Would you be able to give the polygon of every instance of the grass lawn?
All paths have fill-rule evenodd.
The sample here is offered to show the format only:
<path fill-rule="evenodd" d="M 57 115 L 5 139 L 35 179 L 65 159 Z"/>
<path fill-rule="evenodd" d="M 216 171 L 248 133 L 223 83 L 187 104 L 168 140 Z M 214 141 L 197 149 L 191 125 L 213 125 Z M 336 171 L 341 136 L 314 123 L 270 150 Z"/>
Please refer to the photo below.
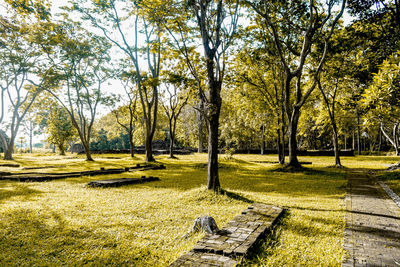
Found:
<path fill-rule="evenodd" d="M 301 265 L 316 266 L 340 266 L 345 253 L 342 247 L 345 222 L 345 210 L 344 201 L 346 182 L 346 169 L 326 168 L 334 162 L 332 157 L 300 157 L 300 161 L 313 161 L 312 169 L 302 173 L 287 173 L 274 171 L 278 166 L 269 162 L 277 161 L 276 156 L 246 155 L 234 155 L 234 159 L 226 160 L 221 155 L 220 178 L 222 187 L 231 194 L 217 195 L 205 189 L 207 170 L 207 154 L 196 154 L 169 160 L 166 156 L 157 156 L 156 160 L 166 165 L 167 169 L 102 176 L 74 178 L 44 182 L 32 182 L 24 183 L 0 180 L 0 265 L 42 266 L 69 265 L 103 265 L 166 266 L 190 249 L 203 234 L 198 234 L 186 239 L 182 237 L 190 228 L 195 218 L 202 215 L 214 216 L 220 228 L 253 201 L 281 206 L 287 209 L 286 215 L 270 237 L 244 265 L 283 266 Z M 48 169 L 49 173 L 127 166 L 143 162 L 142 155 L 132 160 L 126 155 L 94 155 L 96 162 L 86 162 L 81 156 L 69 155 L 65 157 L 42 154 L 15 155 L 15 162 L 24 167 L 55 165 L 63 165 L 67 167 Z M 84 187 L 89 181 L 122 177 L 139 177 L 143 175 L 159 176 L 161 181 L 115 188 L 90 188 Z M 348 168 L 385 168 L 385 164 L 397 162 L 397 158 L 360 156 L 341 159 Z M 19 168 L 0 167 L 0 171 L 24 171 Z"/>

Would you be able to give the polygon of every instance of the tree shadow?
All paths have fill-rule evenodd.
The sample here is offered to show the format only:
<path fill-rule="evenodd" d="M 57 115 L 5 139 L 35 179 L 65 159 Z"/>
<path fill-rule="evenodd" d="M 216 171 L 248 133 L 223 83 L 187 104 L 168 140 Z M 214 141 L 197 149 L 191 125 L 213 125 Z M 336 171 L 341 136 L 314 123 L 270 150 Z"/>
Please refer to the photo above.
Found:
<path fill-rule="evenodd" d="M 33 189 L 26 185 L 25 184 L 8 182 L 9 183 L 1 183 L 0 186 L 0 202 L 1 202 L 10 198 L 15 197 L 24 197 L 24 200 L 28 200 L 32 197 L 39 194 L 41 194 L 44 192 L 37 190 Z M 8 187 L 13 187 L 10 189 L 4 189 Z"/>
<path fill-rule="evenodd" d="M 247 198 L 236 193 L 232 192 L 222 189 L 221 190 L 221 194 L 225 195 L 230 198 L 236 200 L 248 203 L 250 204 L 255 202 L 254 201 Z"/>
<path fill-rule="evenodd" d="M 65 220 L 62 215 L 49 210 L 47 210 L 40 215 L 35 211 L 27 209 L 14 210 L 2 214 L 2 219 L 0 222 L 0 228 L 8 234 L 2 235 L 2 240 L 0 243 L 0 265 L 9 265 L 6 263 L 35 266 L 48 266 L 75 265 L 80 266 L 98 262 L 104 263 L 103 265 L 110 265 L 117 259 L 112 259 L 110 248 L 116 248 L 117 242 L 113 237 L 101 232 L 94 230 L 86 226 L 74 227 Z M 107 264 L 105 257 L 110 257 Z"/>

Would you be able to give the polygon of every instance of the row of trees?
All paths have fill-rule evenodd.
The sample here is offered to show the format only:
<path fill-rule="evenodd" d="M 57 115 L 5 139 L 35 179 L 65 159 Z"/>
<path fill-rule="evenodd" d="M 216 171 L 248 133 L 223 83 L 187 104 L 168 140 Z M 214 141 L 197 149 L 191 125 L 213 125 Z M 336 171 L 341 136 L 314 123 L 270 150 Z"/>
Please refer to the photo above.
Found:
<path fill-rule="evenodd" d="M 153 161 L 152 143 L 163 119 L 168 126 L 171 142 L 171 158 L 176 135 L 188 134 L 187 124 L 177 125 L 180 116 L 196 130 L 199 152 L 203 149 L 204 135 L 208 136 L 208 188 L 219 192 L 218 155 L 220 147 L 240 147 L 251 142 L 265 148 L 266 136 L 274 140 L 281 164 L 285 164 L 285 151 L 289 152 L 287 167 L 298 168 L 297 152 L 300 146 L 330 148 L 326 145 L 328 136 L 335 152 L 335 165 L 340 167 L 339 145 L 357 137 L 360 148 L 362 122 L 371 134 L 381 133 L 399 151 L 398 118 L 399 59 L 397 54 L 400 23 L 399 1 L 364 1 L 350 0 L 307 1 L 207 0 L 177 1 L 75 0 L 57 15 L 50 15 L 50 6 L 45 2 L 10 1 L 10 16 L 1 18 L 1 93 L 2 108 L 0 123 L 4 120 L 4 99 L 7 95 L 12 107 L 9 121 L 9 140 L 0 132 L 6 159 L 12 159 L 12 150 L 20 124 L 29 111 L 36 110 L 37 120 L 44 123 L 62 152 L 69 137 L 77 135 L 85 150 L 87 160 L 92 160 L 90 146 L 99 106 L 108 106 L 112 111 L 98 123 L 111 119 L 128 134 L 132 157 L 139 128 L 146 148 L 146 161 Z M 105 91 L 111 80 L 119 80 L 124 91 L 120 96 Z M 352 23 L 344 26 L 341 18 L 346 9 L 356 18 Z M 392 135 L 387 132 L 388 126 L 393 128 Z M 65 134 L 55 135 L 65 129 Z"/>

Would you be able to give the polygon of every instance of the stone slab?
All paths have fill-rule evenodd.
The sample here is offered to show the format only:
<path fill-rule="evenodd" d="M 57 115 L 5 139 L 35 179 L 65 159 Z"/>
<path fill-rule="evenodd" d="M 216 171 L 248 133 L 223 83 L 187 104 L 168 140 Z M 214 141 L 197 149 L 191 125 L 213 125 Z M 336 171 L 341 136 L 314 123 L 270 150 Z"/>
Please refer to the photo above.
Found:
<path fill-rule="evenodd" d="M 25 182 L 28 181 L 38 182 L 54 180 L 59 179 L 72 178 L 84 176 L 91 176 L 113 174 L 118 174 L 129 171 L 140 170 L 138 171 L 165 169 L 165 165 L 150 165 L 146 164 L 142 165 L 138 164 L 135 166 L 122 168 L 118 168 L 108 169 L 102 168 L 99 170 L 84 171 L 80 172 L 58 173 L 48 173 L 32 172 L 16 173 L 4 172 L 0 172 L 0 180 L 8 180 Z"/>
<path fill-rule="evenodd" d="M 13 167 L 17 168 L 21 166 L 19 164 L 9 163 L 2 163 L 1 162 L 0 167 Z"/>
<path fill-rule="evenodd" d="M 139 184 L 154 181 L 156 181 L 161 180 L 157 177 L 151 177 L 153 176 L 147 177 L 143 176 L 142 178 L 127 178 L 111 179 L 105 180 L 93 181 L 88 183 L 87 186 L 94 187 L 116 187 L 133 184 Z"/>

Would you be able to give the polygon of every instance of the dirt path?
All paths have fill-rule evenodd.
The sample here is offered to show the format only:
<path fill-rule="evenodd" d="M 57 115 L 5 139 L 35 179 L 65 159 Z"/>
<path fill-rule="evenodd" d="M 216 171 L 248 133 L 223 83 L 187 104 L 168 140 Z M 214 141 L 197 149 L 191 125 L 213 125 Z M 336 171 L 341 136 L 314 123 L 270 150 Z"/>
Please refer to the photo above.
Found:
<path fill-rule="evenodd" d="M 400 266 L 400 209 L 394 202 L 383 190 L 372 177 L 365 173 L 357 172 L 348 173 L 348 183 L 346 201 L 347 214 L 346 219 L 345 242 L 344 246 L 351 257 L 343 262 L 343 266 Z"/>

